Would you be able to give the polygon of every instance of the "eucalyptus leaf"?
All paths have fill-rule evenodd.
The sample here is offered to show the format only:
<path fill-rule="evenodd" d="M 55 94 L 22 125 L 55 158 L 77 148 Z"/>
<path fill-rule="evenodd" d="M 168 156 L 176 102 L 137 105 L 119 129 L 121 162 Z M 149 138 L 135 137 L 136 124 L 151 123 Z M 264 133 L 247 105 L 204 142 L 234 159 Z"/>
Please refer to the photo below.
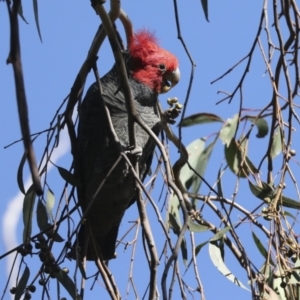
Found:
<path fill-rule="evenodd" d="M 81 298 L 79 294 L 77 293 L 77 289 L 75 284 L 69 276 L 64 271 L 60 270 L 59 272 L 55 273 L 54 274 L 57 279 L 64 287 L 70 295 L 71 296 L 73 300 L 81 300 Z"/>
<path fill-rule="evenodd" d="M 37 222 L 39 227 L 41 231 L 44 231 L 48 229 L 51 225 L 49 224 L 47 211 L 46 208 L 41 200 L 38 201 L 37 210 Z"/>
<path fill-rule="evenodd" d="M 223 237 L 225 233 L 227 233 L 231 228 L 232 227 L 228 226 L 226 227 L 221 230 L 210 239 L 210 242 L 219 240 L 219 239 Z"/>
<path fill-rule="evenodd" d="M 33 5 L 34 13 L 35 21 L 39 37 L 42 43 L 42 41 L 41 32 L 39 22 L 38 7 L 38 2 L 37 0 L 33 0 Z"/>
<path fill-rule="evenodd" d="M 256 137 L 258 138 L 262 138 L 266 136 L 268 133 L 269 129 L 268 124 L 264 118 L 248 117 L 248 118 L 251 122 L 255 124 L 258 130 Z"/>
<path fill-rule="evenodd" d="M 210 242 L 209 245 L 209 254 L 211 259 L 213 263 L 222 274 L 228 279 L 238 286 L 250 292 L 250 290 L 245 287 L 238 278 L 233 275 L 230 271 L 225 264 L 223 259 L 222 258 L 221 250 L 220 249 L 216 242 Z"/>
<path fill-rule="evenodd" d="M 265 259 L 268 259 L 268 252 L 263 245 L 259 239 L 254 232 L 252 232 L 252 236 L 255 243 L 259 251 Z M 272 260 L 270 256 L 269 258 L 269 262 L 274 266 L 275 266 L 274 262 Z"/>
<path fill-rule="evenodd" d="M 188 221 L 189 230 L 192 232 L 204 232 L 210 230 L 210 228 L 206 226 L 195 223 L 189 218 Z"/>
<path fill-rule="evenodd" d="M 30 275 L 30 271 L 28 267 L 26 266 L 20 280 L 17 285 L 16 287 L 16 291 L 15 295 L 14 300 L 20 300 L 24 292 L 27 285 L 28 280 Z"/>
<path fill-rule="evenodd" d="M 25 191 L 23 179 L 23 170 L 27 157 L 27 151 L 25 151 L 22 157 L 18 168 L 17 175 L 17 182 L 20 190 L 24 195 L 25 193 Z"/>
<path fill-rule="evenodd" d="M 208 15 L 208 0 L 201 0 L 202 7 L 205 15 L 206 20 L 209 22 Z"/>
<path fill-rule="evenodd" d="M 196 175 L 195 172 L 192 176 L 191 186 L 190 189 L 191 193 L 197 194 L 198 193 L 201 186 L 202 180 L 199 176 L 204 177 L 207 165 L 215 145 L 217 140 L 217 137 L 213 142 L 208 145 L 200 154 L 196 165 L 194 168 L 197 173 Z M 197 175 L 199 174 L 200 176 Z"/>
<path fill-rule="evenodd" d="M 271 148 L 271 158 L 273 159 L 281 153 L 282 153 L 282 140 L 281 135 L 279 129 L 277 129 L 274 134 L 273 142 Z"/>
<path fill-rule="evenodd" d="M 23 234 L 23 241 L 24 245 L 28 245 L 30 242 L 31 233 L 32 229 L 32 221 L 33 211 L 36 195 L 34 187 L 32 184 L 26 193 L 26 194 L 24 198 L 23 205 L 23 221 L 24 225 Z"/>
<path fill-rule="evenodd" d="M 74 186 L 79 187 L 81 186 L 79 179 L 73 174 L 67 170 L 61 167 L 57 166 L 56 166 L 61 176 L 65 181 Z"/>
<path fill-rule="evenodd" d="M 229 118 L 224 125 L 220 131 L 219 136 L 223 143 L 224 144 L 225 144 L 228 148 L 230 144 L 235 135 L 237 128 L 239 117 L 239 115 L 237 114 L 232 117 L 234 118 Z"/>
<path fill-rule="evenodd" d="M 242 178 L 246 178 L 250 173 L 254 174 L 258 173 L 258 171 L 253 164 L 245 154 L 245 151 L 241 151 L 240 145 L 237 141 L 233 140 L 232 140 L 229 146 L 224 146 L 226 162 L 233 173 Z"/>
<path fill-rule="evenodd" d="M 215 122 L 219 122 L 223 123 L 223 119 L 218 116 L 214 114 L 208 113 L 198 113 L 184 118 L 180 124 L 180 126 L 184 127 L 201 124 L 206 124 Z"/>

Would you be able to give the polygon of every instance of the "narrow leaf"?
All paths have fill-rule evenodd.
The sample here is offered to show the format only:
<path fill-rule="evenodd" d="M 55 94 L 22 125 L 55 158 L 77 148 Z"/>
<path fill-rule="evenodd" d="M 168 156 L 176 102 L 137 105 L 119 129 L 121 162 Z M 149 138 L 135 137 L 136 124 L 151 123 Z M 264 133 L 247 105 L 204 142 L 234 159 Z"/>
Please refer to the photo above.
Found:
<path fill-rule="evenodd" d="M 61 176 L 65 181 L 74 186 L 79 187 L 81 186 L 79 179 L 73 174 L 67 170 L 61 167 L 57 166 L 56 166 Z"/>
<path fill-rule="evenodd" d="M 273 290 L 277 292 L 275 293 L 274 297 L 270 298 L 272 300 L 289 300 L 286 296 L 285 288 L 282 288 L 282 285 L 283 283 L 287 283 L 285 278 L 277 277 L 279 278 L 274 278 L 273 285 L 272 291 Z M 270 292 L 269 294 L 272 296 L 272 295 Z M 277 299 L 275 298 L 277 295 Z"/>
<path fill-rule="evenodd" d="M 18 13 L 22 19 L 26 24 L 29 24 L 26 20 L 23 14 L 23 10 L 22 3 L 21 1 L 19 2 Z"/>
<path fill-rule="evenodd" d="M 252 236 L 255 243 L 259 251 L 266 260 L 268 257 L 268 252 L 263 245 L 259 239 L 254 232 L 252 232 Z M 274 266 L 275 266 L 274 262 L 272 260 L 270 256 L 269 258 L 269 262 Z"/>
<path fill-rule="evenodd" d="M 23 180 L 23 169 L 26 161 L 27 155 L 27 151 L 25 151 L 22 157 L 18 168 L 17 175 L 17 182 L 20 190 L 25 196 L 25 190 Z M 21 5 L 21 2 L 20 3 Z"/>
<path fill-rule="evenodd" d="M 290 212 L 286 211 L 284 211 L 284 215 L 287 216 L 291 217 L 293 219 L 297 222 L 298 221 L 296 217 L 291 214 Z"/>
<path fill-rule="evenodd" d="M 183 237 L 181 245 L 181 250 L 183 261 L 185 266 L 187 266 L 188 255 L 187 246 L 186 240 L 185 237 Z"/>
<path fill-rule="evenodd" d="M 277 156 L 282 152 L 282 140 L 281 135 L 279 130 L 277 129 L 274 134 L 274 137 L 271 149 L 271 158 L 273 159 Z"/>
<path fill-rule="evenodd" d="M 170 220 L 170 216 L 171 214 L 174 219 L 175 217 L 175 221 L 174 223 L 178 224 L 179 228 L 181 228 L 181 223 L 179 214 L 179 210 L 180 206 L 179 201 L 176 195 L 174 193 L 170 198 L 169 200 L 168 211 L 166 215 L 166 228 L 169 228 L 170 224 L 172 227 L 172 224 L 173 220 Z"/>
<path fill-rule="evenodd" d="M 208 1 L 206 0 L 201 0 L 202 7 L 205 15 L 206 20 L 209 22 L 208 15 Z"/>
<path fill-rule="evenodd" d="M 210 242 L 219 240 L 219 239 L 223 237 L 225 233 L 227 233 L 231 228 L 232 227 L 228 226 L 226 227 L 221 230 L 210 239 Z"/>
<path fill-rule="evenodd" d="M 196 245 L 195 252 L 196 257 L 200 251 L 203 247 L 204 246 L 209 242 L 207 241 L 202 243 L 197 246 Z"/>
<path fill-rule="evenodd" d="M 281 200 L 282 200 L 282 204 L 283 206 L 295 209 L 299 209 L 300 208 L 300 204 L 299 201 L 297 201 L 282 195 Z"/>
<path fill-rule="evenodd" d="M 58 273 L 54 273 L 57 279 L 64 287 L 70 295 L 71 296 L 73 300 L 81 300 L 81 299 L 80 295 L 78 295 L 76 286 L 69 276 L 64 271 L 60 270 Z"/>
<path fill-rule="evenodd" d="M 47 211 L 42 201 L 40 200 L 38 201 L 37 210 L 37 222 L 39 227 L 41 231 L 44 231 L 48 229 L 50 225 L 48 221 L 48 218 Z"/>
<path fill-rule="evenodd" d="M 28 280 L 30 275 L 30 271 L 28 267 L 26 266 L 21 278 L 17 285 L 16 289 L 16 293 L 14 299 L 14 300 L 18 300 L 21 299 L 22 294 L 23 294 L 25 289 L 27 285 Z"/>
<path fill-rule="evenodd" d="M 262 138 L 266 136 L 267 135 L 269 130 L 268 125 L 265 119 L 261 118 L 249 117 L 248 118 L 251 122 L 255 124 L 258 130 L 256 137 L 258 138 Z"/>
<path fill-rule="evenodd" d="M 209 245 L 209 251 L 210 257 L 213 263 L 217 268 L 224 276 L 235 284 L 244 289 L 249 291 L 250 290 L 246 288 L 230 271 L 225 264 L 222 258 L 221 252 L 216 242 L 210 242 Z"/>
<path fill-rule="evenodd" d="M 169 221 L 173 230 L 176 235 L 180 235 L 179 234 L 181 230 L 181 226 L 182 225 L 178 224 L 176 217 L 173 214 L 169 213 Z M 187 258 L 187 246 L 185 238 L 183 238 L 181 245 L 180 244 L 184 263 L 186 266 Z"/>
<path fill-rule="evenodd" d="M 52 210 L 55 204 L 55 198 L 54 194 L 50 188 L 49 188 L 47 192 L 46 202 L 46 206 L 47 212 L 50 217 L 52 220 L 52 222 L 54 222 L 53 213 L 52 215 Z"/>
<path fill-rule="evenodd" d="M 180 232 L 181 228 L 181 227 L 178 223 L 176 218 L 175 218 L 173 214 L 169 213 L 169 221 L 173 230 L 175 234 L 178 234 Z"/>
<path fill-rule="evenodd" d="M 225 144 L 228 148 L 230 144 L 235 135 L 239 118 L 237 113 L 233 118 L 229 118 L 224 125 L 220 132 L 219 136 L 223 143 L 224 144 Z"/>
<path fill-rule="evenodd" d="M 197 139 L 189 144 L 186 148 L 189 156 L 188 161 L 191 167 L 195 169 L 197 165 L 200 156 L 204 149 L 205 145 L 205 140 L 203 139 Z M 182 168 L 180 172 L 180 178 L 183 184 L 185 184 L 186 189 L 189 189 L 193 181 L 193 179 L 194 171 L 189 168 L 188 164 L 185 164 Z"/>
<path fill-rule="evenodd" d="M 264 289 L 265 293 L 263 295 L 263 299 L 272 300 L 282 300 L 286 299 L 287 300 L 285 296 L 284 297 L 284 298 L 278 296 L 278 294 L 266 284 L 264 284 Z M 284 290 L 281 287 L 279 288 L 282 290 Z"/>
<path fill-rule="evenodd" d="M 216 122 L 220 122 L 223 123 L 223 119 L 218 116 L 214 114 L 208 113 L 198 113 L 184 118 L 180 124 L 180 126 L 185 127 L 186 127 L 198 124 L 204 124 Z"/>
<path fill-rule="evenodd" d="M 24 245 L 26 245 L 30 243 L 30 239 L 32 227 L 32 221 L 33 209 L 35 201 L 36 195 L 35 190 L 33 185 L 31 185 L 26 194 L 24 198 L 23 205 L 23 221 L 24 225 L 23 234 L 23 241 Z"/>
<path fill-rule="evenodd" d="M 224 146 L 226 162 L 233 173 L 237 175 L 238 177 L 245 178 L 251 173 L 257 173 L 258 171 L 254 166 L 252 163 L 245 155 L 241 150 L 237 141 L 233 140 L 232 140 L 229 146 Z"/>
<path fill-rule="evenodd" d="M 210 144 L 201 152 L 196 165 L 195 170 L 198 174 L 193 174 L 192 178 L 193 178 L 190 190 L 191 192 L 192 193 L 197 194 L 201 186 L 202 180 L 199 176 L 204 177 L 207 165 L 215 145 L 217 140 L 217 138 Z M 199 174 L 200 176 L 197 175 Z"/>
<path fill-rule="evenodd" d="M 200 244 L 195 248 L 195 252 L 194 255 L 197 256 L 200 251 L 204 245 L 205 246 L 208 242 L 207 240 L 206 242 L 204 242 Z M 185 275 L 185 274 L 189 268 L 193 261 L 192 259 L 191 259 L 187 267 L 186 268 L 184 275 Z"/>
<path fill-rule="evenodd" d="M 218 196 L 222 198 L 223 198 L 222 182 L 221 181 L 221 169 L 219 169 L 218 174 L 217 182 L 217 186 Z"/>
<path fill-rule="evenodd" d="M 295 267 L 291 269 L 293 270 L 292 272 L 292 276 L 290 278 L 288 283 L 291 284 L 299 284 L 300 280 L 300 259 L 298 258 L 295 263 L 294 266 Z"/>
<path fill-rule="evenodd" d="M 249 181 L 249 186 L 252 193 L 258 198 L 263 200 L 267 203 L 269 203 L 274 197 L 277 193 L 277 190 L 272 188 L 266 183 L 262 182 L 263 187 L 261 187 L 254 185 Z M 278 204 L 282 204 L 282 206 L 291 208 L 296 209 L 300 209 L 300 202 L 292 199 L 288 197 L 282 195 L 278 202 Z"/>
<path fill-rule="evenodd" d="M 33 0 L 33 5 L 35 20 L 36 25 L 38 32 L 39 37 L 42 43 L 42 40 L 40 28 L 39 23 L 38 8 L 38 2 L 37 0 Z"/>
<path fill-rule="evenodd" d="M 249 185 L 250 189 L 253 194 L 254 195 L 258 198 L 267 202 L 269 202 L 265 199 L 268 198 L 270 202 L 274 195 L 273 189 L 268 185 L 267 184 L 262 187 L 260 187 L 256 185 L 252 184 L 249 180 Z"/>
<path fill-rule="evenodd" d="M 204 232 L 210 230 L 210 228 L 206 226 L 195 223 L 189 218 L 188 221 L 189 230 L 192 232 Z"/>

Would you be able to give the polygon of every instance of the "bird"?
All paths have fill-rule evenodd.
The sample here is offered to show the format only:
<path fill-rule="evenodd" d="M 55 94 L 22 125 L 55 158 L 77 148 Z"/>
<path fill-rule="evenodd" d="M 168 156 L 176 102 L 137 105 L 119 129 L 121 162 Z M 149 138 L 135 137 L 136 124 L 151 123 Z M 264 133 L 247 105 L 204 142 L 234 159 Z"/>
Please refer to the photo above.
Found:
<path fill-rule="evenodd" d="M 148 174 L 156 144 L 152 138 L 136 123 L 135 127 L 136 151 L 130 149 L 130 145 L 128 133 L 128 114 L 124 94 L 120 86 L 120 84 L 116 63 L 109 72 L 101 78 L 102 98 L 99 92 L 99 85 L 96 81 L 89 88 L 79 108 L 79 121 L 77 135 L 78 164 L 79 164 L 82 195 L 80 203 L 83 213 L 87 210 L 85 217 L 87 221 L 82 224 L 73 248 L 76 248 L 77 254 L 72 254 L 73 258 L 80 255 L 81 259 L 85 256 L 87 260 L 96 260 L 100 257 L 105 261 L 116 258 L 115 249 L 120 224 L 126 209 L 136 201 L 136 188 L 135 179 L 127 162 L 122 158 L 107 178 L 107 175 L 120 156 L 120 152 L 125 152 L 132 163 L 138 161 L 140 179 L 143 181 Z M 178 83 L 180 78 L 179 64 L 176 56 L 165 49 L 161 48 L 154 34 L 144 29 L 133 34 L 129 41 L 128 50 L 123 52 L 124 61 L 126 66 L 130 88 L 132 92 L 134 105 L 141 120 L 158 136 L 162 128 L 161 121 L 157 106 L 159 94 L 166 93 Z M 96 192 L 105 177 L 105 182 L 96 196 Z M 95 242 L 97 250 L 93 247 L 92 238 Z M 105 110 L 109 112 L 108 117 Z M 114 130 L 110 130 L 112 125 Z"/>

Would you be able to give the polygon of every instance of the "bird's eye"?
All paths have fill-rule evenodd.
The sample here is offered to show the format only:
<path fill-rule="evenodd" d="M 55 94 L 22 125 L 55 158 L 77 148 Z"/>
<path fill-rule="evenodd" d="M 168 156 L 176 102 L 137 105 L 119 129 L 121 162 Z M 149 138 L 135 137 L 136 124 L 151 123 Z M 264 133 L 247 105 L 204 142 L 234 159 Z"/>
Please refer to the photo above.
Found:
<path fill-rule="evenodd" d="M 158 68 L 160 69 L 158 70 L 165 71 L 166 70 L 166 66 L 163 64 L 159 64 Z"/>

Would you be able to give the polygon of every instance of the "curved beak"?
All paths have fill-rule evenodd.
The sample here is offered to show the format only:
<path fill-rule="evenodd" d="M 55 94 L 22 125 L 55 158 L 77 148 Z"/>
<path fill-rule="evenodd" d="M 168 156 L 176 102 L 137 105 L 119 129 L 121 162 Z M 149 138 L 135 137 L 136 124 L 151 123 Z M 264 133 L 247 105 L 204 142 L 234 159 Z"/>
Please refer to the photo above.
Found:
<path fill-rule="evenodd" d="M 180 78 L 180 73 L 179 68 L 175 68 L 177 69 L 172 72 L 166 72 L 163 76 L 163 81 L 161 85 L 161 88 L 160 93 L 165 93 L 167 92 L 179 82 Z"/>

